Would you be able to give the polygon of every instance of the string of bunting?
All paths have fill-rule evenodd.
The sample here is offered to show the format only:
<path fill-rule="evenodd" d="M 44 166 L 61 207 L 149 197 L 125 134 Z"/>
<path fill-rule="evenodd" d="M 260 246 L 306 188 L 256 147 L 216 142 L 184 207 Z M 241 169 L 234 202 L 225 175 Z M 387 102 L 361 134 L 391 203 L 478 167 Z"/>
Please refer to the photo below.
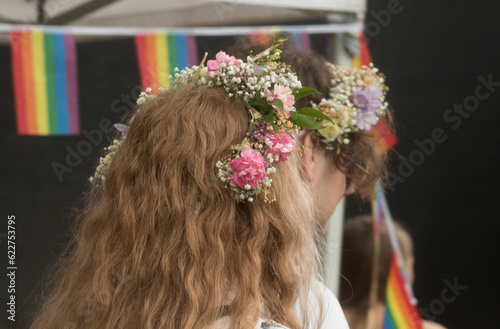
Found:
<path fill-rule="evenodd" d="M 253 38 L 268 38 L 270 31 L 284 31 L 294 34 L 301 48 L 310 48 L 310 34 L 325 34 L 355 32 L 361 29 L 361 24 L 338 24 L 262 27 L 239 26 L 235 27 L 155 28 L 54 26 L 39 26 L 0 24 L 0 33 L 9 33 L 11 42 L 12 66 L 17 131 L 18 135 L 80 135 L 80 128 L 78 92 L 77 52 L 74 37 L 79 35 L 94 36 L 129 36 L 134 37 L 141 83 L 142 88 L 150 87 L 154 90 L 160 87 L 169 88 L 168 75 L 174 75 L 175 66 L 181 69 L 198 63 L 196 36 L 224 36 L 249 35 Z"/>

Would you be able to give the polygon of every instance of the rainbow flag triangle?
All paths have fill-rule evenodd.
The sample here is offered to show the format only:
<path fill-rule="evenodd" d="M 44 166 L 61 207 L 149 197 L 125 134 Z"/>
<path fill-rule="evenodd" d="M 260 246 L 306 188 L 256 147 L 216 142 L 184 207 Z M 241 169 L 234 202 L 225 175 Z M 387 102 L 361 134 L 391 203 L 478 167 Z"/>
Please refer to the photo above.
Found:
<path fill-rule="evenodd" d="M 411 300 L 405 285 L 405 281 L 398 264 L 397 254 L 394 252 L 393 254 L 386 291 L 386 304 L 383 329 L 422 329 L 422 323 L 421 318 L 415 306 L 411 302 Z"/>
<path fill-rule="evenodd" d="M 180 71 L 186 67 L 199 64 L 197 53 L 196 40 L 193 35 L 156 33 L 157 34 L 140 34 L 135 37 L 135 42 L 141 80 L 141 84 L 143 89 L 150 87 L 155 92 L 161 87 L 168 89 L 170 86 L 169 75 L 174 76 L 176 66 Z"/>
<path fill-rule="evenodd" d="M 75 42 L 71 35 L 45 33 L 39 30 L 14 30 L 10 33 L 11 41 L 12 66 L 16 111 L 17 133 L 21 135 L 75 135 L 80 133 L 77 81 L 77 68 Z"/>

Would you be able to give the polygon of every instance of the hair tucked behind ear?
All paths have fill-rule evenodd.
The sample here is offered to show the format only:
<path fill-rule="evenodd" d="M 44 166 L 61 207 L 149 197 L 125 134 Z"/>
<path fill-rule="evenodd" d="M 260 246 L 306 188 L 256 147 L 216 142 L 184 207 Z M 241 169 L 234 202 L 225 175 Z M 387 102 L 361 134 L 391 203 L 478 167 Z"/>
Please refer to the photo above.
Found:
<path fill-rule="evenodd" d="M 268 317 L 293 329 L 302 327 L 293 311 L 298 299 L 306 309 L 309 286 L 319 273 L 319 260 L 310 202 L 299 177 L 296 159 L 279 164 L 272 178 L 278 201 L 266 204 L 261 197 L 256 197 L 253 203 L 237 203 L 217 177 L 216 162 L 229 153 L 231 145 L 241 142 L 247 130 L 247 113 L 240 101 L 230 97 L 221 89 L 187 86 L 163 94 L 141 105 L 125 139 L 115 155 L 106 176 L 105 189 L 94 188 L 90 191 L 87 204 L 75 232 L 73 248 L 61 262 L 62 270 L 55 278 L 53 288 L 33 324 L 31 329 L 83 328 L 180 329 L 205 328 L 221 316 L 225 300 L 231 289 L 236 295 L 229 308 L 233 328 L 253 328 L 258 317 Z"/>

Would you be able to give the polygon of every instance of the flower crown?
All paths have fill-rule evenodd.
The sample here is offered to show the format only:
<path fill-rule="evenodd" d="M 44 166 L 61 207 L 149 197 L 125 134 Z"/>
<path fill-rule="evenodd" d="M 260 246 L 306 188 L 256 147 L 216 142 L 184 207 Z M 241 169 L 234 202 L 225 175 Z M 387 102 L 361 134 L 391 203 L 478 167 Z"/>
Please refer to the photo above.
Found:
<path fill-rule="evenodd" d="M 380 117 L 384 116 L 387 110 L 388 104 L 385 100 L 385 95 L 389 88 L 384 85 L 384 76 L 371 64 L 368 66 L 363 66 L 359 69 L 351 69 L 343 70 L 339 66 L 328 64 L 332 72 L 333 76 L 329 99 L 322 99 L 319 104 L 313 104 L 313 107 L 325 114 L 332 120 L 330 121 L 325 120 L 320 123 L 325 127 L 317 130 L 322 137 L 322 142 L 326 144 L 327 149 L 333 150 L 336 145 L 345 144 L 349 144 L 349 134 L 361 130 L 370 131 L 372 126 L 376 125 Z"/>
<path fill-rule="evenodd" d="M 174 88 L 190 84 L 203 85 L 216 88 L 224 88 L 230 97 L 237 97 L 247 110 L 249 125 L 246 136 L 241 143 L 231 146 L 231 153 L 216 163 L 218 176 L 236 200 L 252 202 L 256 195 L 262 193 L 266 202 L 275 201 L 275 195 L 272 189 L 272 174 L 276 172 L 275 164 L 285 161 L 298 150 L 294 136 L 300 128 L 317 129 L 325 128 L 313 118 L 333 123 L 331 119 L 323 113 L 311 107 L 302 108 L 298 112 L 294 107 L 295 100 L 318 91 L 302 86 L 296 75 L 283 63 L 279 61 L 281 50 L 275 48 L 285 40 L 277 40 L 270 48 L 254 57 L 248 57 L 246 63 L 221 51 L 216 55 L 216 59 L 207 61 L 207 67 L 202 67 L 207 54 L 199 66 L 193 66 L 180 71 L 176 68 L 175 78 L 171 78 Z M 107 148 L 109 154 L 102 158 L 91 181 L 104 183 L 105 176 L 115 152 L 126 137 L 129 127 L 120 123 L 114 126 L 122 132 L 122 137 Z M 138 97 L 137 103 L 141 104 L 154 96 L 149 88 Z M 160 93 L 165 91 L 160 88 Z"/>

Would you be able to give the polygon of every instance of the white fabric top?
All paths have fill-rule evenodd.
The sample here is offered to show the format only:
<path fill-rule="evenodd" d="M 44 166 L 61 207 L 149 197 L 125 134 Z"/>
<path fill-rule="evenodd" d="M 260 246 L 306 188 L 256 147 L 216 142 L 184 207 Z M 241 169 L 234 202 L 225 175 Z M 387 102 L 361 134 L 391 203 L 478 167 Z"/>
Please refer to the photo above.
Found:
<path fill-rule="evenodd" d="M 289 329 L 289 328 L 281 325 L 273 321 L 260 318 L 259 318 L 258 322 L 254 329 Z M 225 316 L 215 322 L 211 328 L 212 329 L 228 329 L 230 324 L 230 320 L 231 320 L 230 316 Z"/>
<path fill-rule="evenodd" d="M 323 317 L 323 321 L 321 329 L 349 329 L 349 327 L 343 312 L 339 303 L 336 297 L 322 282 L 316 281 L 316 283 L 320 292 L 320 298 L 322 298 L 323 309 L 322 310 Z M 313 293 L 309 293 L 309 302 L 312 308 L 311 313 L 314 314 L 318 314 L 320 310 L 319 309 L 319 304 L 315 297 Z M 296 310 L 299 320 L 302 320 L 302 316 L 300 313 L 298 305 L 296 305 Z M 316 328 L 317 323 L 310 323 L 308 328 Z"/>
<path fill-rule="evenodd" d="M 324 307 L 326 313 L 324 322 L 321 328 L 324 329 L 349 329 L 348 324 L 342 309 L 337 298 L 323 283 L 319 282 L 323 294 L 325 306 Z"/>
<path fill-rule="evenodd" d="M 334 294 L 322 283 L 316 280 L 317 288 L 320 293 L 319 298 L 321 298 L 322 310 L 319 309 L 319 302 L 311 291 L 309 295 L 309 304 L 311 308 L 310 313 L 312 318 L 321 311 L 323 315 L 323 321 L 321 329 L 349 329 L 346 319 L 338 301 Z M 255 329 L 288 329 L 280 324 L 268 320 L 260 319 Z M 230 321 L 230 317 L 226 316 L 215 322 L 211 328 L 216 329 L 225 329 L 229 328 Z M 299 321 L 302 321 L 302 314 L 300 313 L 298 303 L 296 306 L 296 313 Z M 311 322 L 308 327 L 303 329 L 313 329 L 317 328 L 317 322 Z"/>

